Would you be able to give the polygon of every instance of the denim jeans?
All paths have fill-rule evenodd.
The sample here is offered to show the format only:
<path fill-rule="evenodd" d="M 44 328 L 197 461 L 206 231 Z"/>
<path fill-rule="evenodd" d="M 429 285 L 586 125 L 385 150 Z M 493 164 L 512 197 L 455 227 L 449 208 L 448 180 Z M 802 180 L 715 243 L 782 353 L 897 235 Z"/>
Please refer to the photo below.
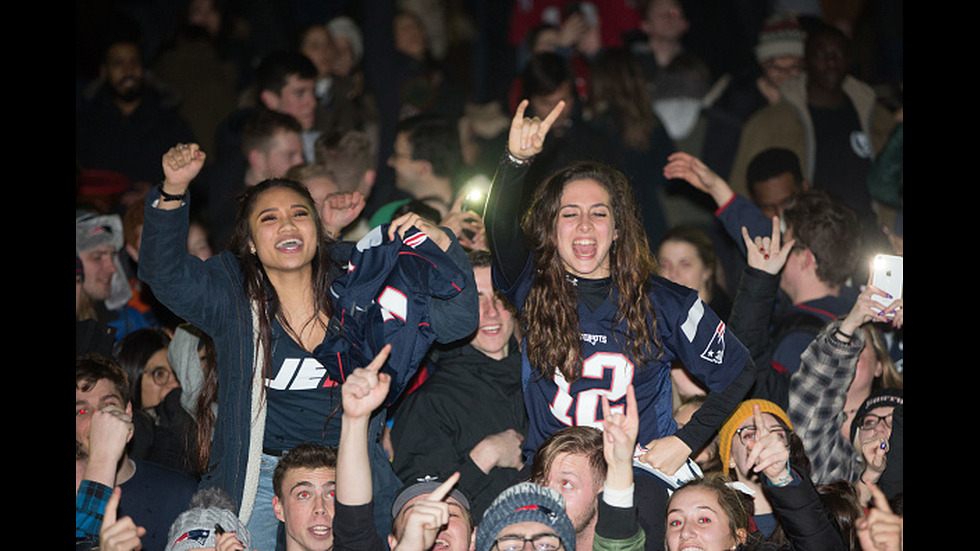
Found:
<path fill-rule="evenodd" d="M 280 522 L 275 516 L 272 499 L 274 495 L 272 480 L 274 471 L 280 457 L 264 454 L 261 458 L 260 474 L 255 502 L 247 527 L 252 537 L 253 548 L 262 551 L 275 551 L 278 531 Z"/>

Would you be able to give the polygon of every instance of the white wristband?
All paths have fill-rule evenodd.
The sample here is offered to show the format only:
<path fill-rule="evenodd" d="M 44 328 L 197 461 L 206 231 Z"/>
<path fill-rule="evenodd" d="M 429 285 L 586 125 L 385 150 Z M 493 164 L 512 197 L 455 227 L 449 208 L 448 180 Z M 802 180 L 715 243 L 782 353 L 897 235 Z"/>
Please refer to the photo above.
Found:
<path fill-rule="evenodd" d="M 608 505 L 621 508 L 630 508 L 633 506 L 634 486 L 630 484 L 630 487 L 625 489 L 611 489 L 607 487 L 604 487 L 603 494 L 603 501 Z"/>

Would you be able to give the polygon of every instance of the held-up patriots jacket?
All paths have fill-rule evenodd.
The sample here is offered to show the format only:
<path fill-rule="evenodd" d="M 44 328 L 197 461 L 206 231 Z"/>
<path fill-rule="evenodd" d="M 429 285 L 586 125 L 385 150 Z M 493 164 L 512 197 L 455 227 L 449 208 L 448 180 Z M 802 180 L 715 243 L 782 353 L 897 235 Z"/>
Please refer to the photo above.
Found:
<path fill-rule="evenodd" d="M 328 337 L 313 351 L 333 379 L 342 383 L 355 368 L 367 365 L 386 344 L 392 344 L 392 353 L 381 370 L 391 376 L 392 384 L 386 406 L 395 400 L 415 373 L 433 342 L 438 338 L 432 324 L 447 324 L 462 329 L 458 334 L 465 337 L 475 331 L 478 319 L 478 305 L 468 312 L 455 312 L 452 319 L 434 320 L 438 314 L 429 307 L 433 299 L 447 300 L 459 294 L 464 287 L 475 288 L 471 269 L 465 272 L 423 232 L 412 228 L 403 239 L 390 240 L 387 235 L 388 223 L 376 227 L 358 242 L 351 256 L 347 271 L 331 285 L 335 312 L 330 324 Z"/>

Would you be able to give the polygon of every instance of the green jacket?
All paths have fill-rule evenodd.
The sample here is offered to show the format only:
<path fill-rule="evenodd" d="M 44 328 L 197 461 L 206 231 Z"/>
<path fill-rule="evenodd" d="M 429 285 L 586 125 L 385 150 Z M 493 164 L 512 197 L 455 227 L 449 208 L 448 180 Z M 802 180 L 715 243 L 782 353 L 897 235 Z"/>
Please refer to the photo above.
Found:
<path fill-rule="evenodd" d="M 638 525 L 636 505 L 629 508 L 617 507 L 607 504 L 601 495 L 599 495 L 598 516 L 593 543 L 592 551 L 644 551 L 646 537 L 644 530 Z"/>

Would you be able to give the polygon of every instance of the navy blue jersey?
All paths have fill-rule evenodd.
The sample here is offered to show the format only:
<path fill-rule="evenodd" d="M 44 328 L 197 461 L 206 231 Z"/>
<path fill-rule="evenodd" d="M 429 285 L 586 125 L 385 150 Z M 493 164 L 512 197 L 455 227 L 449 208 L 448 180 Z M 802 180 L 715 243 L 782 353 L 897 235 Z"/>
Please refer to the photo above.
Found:
<path fill-rule="evenodd" d="M 341 395 L 338 380 L 329 376 L 328 370 L 323 363 L 297 343 L 282 326 L 278 320 L 272 322 L 272 342 L 270 376 L 266 381 L 267 405 L 266 427 L 264 433 L 263 447 L 272 450 L 288 450 L 303 442 L 311 442 L 335 446 L 340 437 L 340 422 L 339 407 L 341 403 Z"/>
<path fill-rule="evenodd" d="M 525 450 L 529 455 L 550 435 L 566 426 L 586 425 L 601 428 L 602 414 L 600 396 L 606 396 L 613 410 L 624 408 L 627 389 L 632 383 L 635 392 L 640 422 L 638 444 L 645 445 L 655 439 L 675 434 L 677 427 L 672 415 L 672 387 L 670 377 L 671 362 L 678 360 L 713 392 L 723 391 L 738 376 L 749 361 L 749 353 L 714 312 L 699 299 L 697 292 L 659 277 L 652 277 L 649 296 L 657 318 L 656 336 L 663 348 L 663 354 L 658 358 L 639 365 L 629 354 L 625 326 L 616 322 L 616 303 L 608 299 L 593 310 L 580 303 L 578 309 L 583 363 L 580 378 L 569 384 L 559 372 L 547 379 L 538 368 L 529 364 L 526 347 L 522 347 L 524 395 L 531 428 L 525 442 Z M 505 294 L 521 310 L 532 283 L 532 264 L 530 259 L 521 277 Z"/>
<path fill-rule="evenodd" d="M 437 337 L 430 321 L 430 302 L 434 299 L 448 299 L 458 294 L 466 284 L 466 277 L 449 256 L 424 233 L 413 228 L 408 231 L 404 239 L 389 240 L 387 234 L 388 223 L 376 227 L 358 242 L 351 256 L 348 271 L 336 279 L 331 287 L 335 310 L 327 339 L 313 351 L 323 363 L 330 377 L 341 384 L 354 369 L 367 365 L 386 344 L 392 344 L 392 352 L 382 370 L 393 378 L 387 405 L 395 400 L 416 372 L 424 356 Z"/>

